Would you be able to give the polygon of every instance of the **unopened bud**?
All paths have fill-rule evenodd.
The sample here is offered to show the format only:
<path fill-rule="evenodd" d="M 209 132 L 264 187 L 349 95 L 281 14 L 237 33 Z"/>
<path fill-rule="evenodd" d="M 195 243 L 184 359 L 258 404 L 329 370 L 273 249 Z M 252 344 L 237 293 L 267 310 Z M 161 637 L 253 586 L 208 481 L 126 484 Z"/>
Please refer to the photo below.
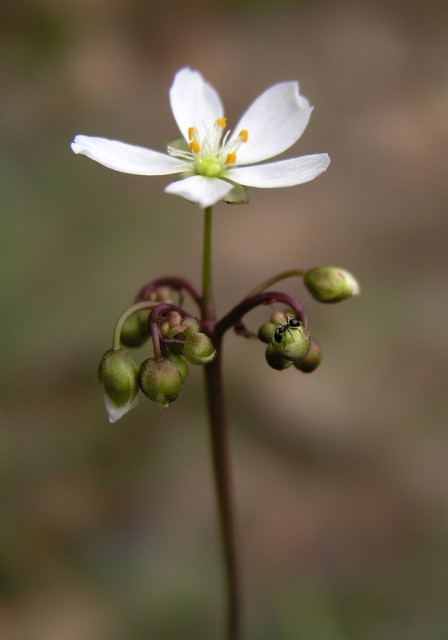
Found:
<path fill-rule="evenodd" d="M 293 319 L 275 329 L 272 339 L 271 345 L 280 352 L 283 357 L 293 361 L 306 355 L 309 351 L 311 338 L 305 326 L 299 321 Z"/>
<path fill-rule="evenodd" d="M 137 400 L 138 386 L 137 382 L 138 368 L 136 364 L 125 349 L 111 349 L 105 353 L 99 367 L 98 375 L 105 389 L 105 395 L 104 400 L 110 423 L 114 423 L 137 404 Z"/>
<path fill-rule="evenodd" d="M 266 348 L 265 355 L 266 360 L 270 367 L 276 370 L 283 370 L 287 368 L 293 364 L 292 360 L 289 360 L 283 357 L 279 350 L 275 348 L 272 344 L 268 344 Z"/>
<path fill-rule="evenodd" d="M 294 312 L 290 309 L 283 310 L 274 310 L 270 317 L 270 320 L 262 325 L 259 329 L 258 334 L 258 338 L 265 343 L 270 344 L 274 335 L 276 329 L 283 325 L 287 324 L 289 318 L 294 318 Z"/>
<path fill-rule="evenodd" d="M 258 338 L 263 342 L 269 344 L 271 343 L 274 332 L 278 325 L 271 322 L 267 322 L 260 326 L 258 333 Z"/>
<path fill-rule="evenodd" d="M 170 360 L 165 358 L 158 360 L 151 358 L 146 360 L 141 364 L 138 378 L 140 387 L 144 394 L 150 399 L 166 407 L 172 402 L 176 400 L 180 393 L 182 385 L 182 377 L 176 365 Z"/>
<path fill-rule="evenodd" d="M 184 342 L 183 355 L 191 364 L 204 365 L 212 361 L 216 356 L 216 350 L 209 336 L 201 332 L 189 334 Z"/>
<path fill-rule="evenodd" d="M 137 347 L 142 345 L 149 337 L 148 316 L 149 310 L 144 310 L 135 313 L 126 319 L 121 330 L 120 339 L 122 344 L 128 347 Z"/>
<path fill-rule="evenodd" d="M 360 293 L 360 288 L 359 284 L 352 274 L 345 270 L 335 267 L 319 267 L 307 271 L 304 277 L 304 282 L 311 294 L 317 301 L 325 303 L 335 303 L 347 299 Z"/>
<path fill-rule="evenodd" d="M 194 333 L 198 333 L 200 329 L 199 323 L 197 319 L 191 316 L 186 316 L 188 317 L 183 318 L 181 325 L 180 323 L 180 328 L 179 333 L 174 337 L 181 339 L 185 339 L 189 335 Z"/>
<path fill-rule="evenodd" d="M 182 317 L 181 313 L 175 310 L 171 310 L 167 315 L 166 319 L 159 325 L 161 333 L 165 336 L 169 338 L 173 338 L 181 330 L 182 322 Z"/>
<path fill-rule="evenodd" d="M 277 325 L 285 323 L 288 317 L 294 317 L 294 312 L 290 309 L 286 309 L 282 310 L 276 310 L 272 313 L 270 318 L 270 322 L 275 324 Z"/>
<path fill-rule="evenodd" d="M 297 358 L 301 358 L 309 352 L 310 346 L 311 338 L 309 333 L 301 322 L 298 327 L 291 327 L 283 325 L 274 332 L 271 344 L 280 352 L 282 356 L 288 360 L 294 360 Z"/>
<path fill-rule="evenodd" d="M 313 372 L 319 365 L 321 361 L 321 350 L 319 346 L 316 341 L 312 339 L 308 353 L 300 358 L 294 360 L 294 366 L 301 371 L 307 373 Z"/>
<path fill-rule="evenodd" d="M 147 300 L 153 301 L 170 304 L 174 304 L 175 298 L 175 291 L 172 287 L 166 286 L 159 286 L 150 293 Z"/>
<path fill-rule="evenodd" d="M 167 357 L 171 362 L 175 364 L 181 376 L 182 382 L 185 382 L 188 376 L 188 366 L 186 360 L 181 356 L 174 353 L 170 350 Z"/>

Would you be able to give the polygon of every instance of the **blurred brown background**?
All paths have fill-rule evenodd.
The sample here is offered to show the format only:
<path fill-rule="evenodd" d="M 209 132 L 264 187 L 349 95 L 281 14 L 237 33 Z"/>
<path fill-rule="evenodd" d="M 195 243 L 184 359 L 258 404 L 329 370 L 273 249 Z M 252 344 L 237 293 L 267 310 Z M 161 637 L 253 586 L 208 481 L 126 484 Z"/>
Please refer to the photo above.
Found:
<path fill-rule="evenodd" d="M 0 637 L 6 640 L 210 640 L 222 638 L 221 575 L 200 370 L 194 368 L 179 400 L 165 412 L 146 400 L 113 427 L 107 424 L 95 368 L 110 343 L 113 325 L 141 285 L 158 275 L 178 273 L 199 280 L 202 224 L 200 209 L 162 192 L 167 178 L 143 178 L 115 173 L 70 152 L 68 143 L 76 133 L 110 137 L 161 150 L 177 133 L 169 108 L 168 91 L 175 71 L 185 65 L 200 69 L 222 95 L 230 126 L 261 91 L 277 81 L 297 79 L 315 108 L 309 127 L 289 156 L 329 151 L 333 161 L 327 174 L 304 186 L 282 190 L 252 190 L 248 207 L 215 206 L 214 255 L 218 307 L 222 313 L 268 275 L 287 268 L 334 264 L 351 269 L 362 282 L 363 296 L 338 306 L 317 305 L 292 279 L 284 285 L 308 307 L 311 331 L 325 349 L 321 368 L 309 377 L 290 370 L 279 373 L 265 366 L 262 344 L 228 335 L 225 361 L 246 610 L 247 640 L 443 640 L 448 637 L 447 384 L 446 352 L 447 54 L 447 2 L 427 0 L 352 2 L 311 1 L 155 2 L 140 0 L 18 0 L 0 8 L 1 355 L 2 371 L 0 418 Z M 267 315 L 259 311 L 249 319 L 255 330 Z"/>

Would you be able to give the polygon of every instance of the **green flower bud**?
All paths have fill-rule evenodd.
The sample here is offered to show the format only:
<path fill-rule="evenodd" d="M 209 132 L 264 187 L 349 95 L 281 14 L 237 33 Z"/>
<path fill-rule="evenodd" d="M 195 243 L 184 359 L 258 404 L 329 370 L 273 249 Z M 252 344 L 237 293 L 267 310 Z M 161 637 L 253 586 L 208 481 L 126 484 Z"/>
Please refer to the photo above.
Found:
<path fill-rule="evenodd" d="M 165 358 L 158 360 L 151 358 L 146 360 L 141 364 L 138 378 L 140 387 L 144 394 L 150 399 L 166 407 L 172 402 L 176 400 L 180 393 L 182 385 L 182 378 L 178 368 L 171 360 Z"/>
<path fill-rule="evenodd" d="M 166 286 L 159 286 L 148 295 L 148 300 L 157 302 L 170 304 L 174 304 L 175 298 L 175 291 L 172 287 Z"/>
<path fill-rule="evenodd" d="M 288 323 L 278 326 L 274 332 L 271 342 L 274 348 L 278 350 L 283 357 L 293 361 L 306 355 L 309 351 L 311 338 L 307 330 L 300 321 L 296 327 Z"/>
<path fill-rule="evenodd" d="M 258 338 L 263 342 L 269 344 L 271 343 L 274 332 L 278 325 L 271 322 L 267 322 L 260 326 L 258 333 Z"/>
<path fill-rule="evenodd" d="M 105 390 L 105 395 L 104 400 L 110 423 L 115 422 L 136 405 L 137 401 L 138 386 L 137 382 L 138 368 L 136 364 L 125 349 L 110 350 L 105 353 L 100 364 L 98 372 L 99 378 L 103 385 Z"/>
<path fill-rule="evenodd" d="M 181 339 L 185 339 L 189 335 L 194 333 L 198 333 L 200 329 L 199 323 L 197 319 L 191 316 L 188 316 L 183 319 L 181 324 L 179 333 L 174 337 Z"/>
<path fill-rule="evenodd" d="M 145 310 L 134 313 L 126 319 L 122 328 L 120 338 L 121 343 L 128 347 L 136 347 L 140 346 L 148 339 L 149 335 L 148 318 L 149 310 Z"/>
<path fill-rule="evenodd" d="M 204 365 L 210 362 L 215 358 L 217 353 L 211 340 L 206 334 L 199 332 L 188 335 L 184 342 L 183 355 L 191 364 Z"/>
<path fill-rule="evenodd" d="M 335 267 L 319 267 L 307 271 L 304 277 L 304 282 L 311 294 L 317 301 L 325 303 L 333 303 L 338 302 L 359 294 L 360 290 L 359 284 L 352 274 L 345 270 Z"/>
<path fill-rule="evenodd" d="M 276 324 L 276 325 L 283 324 L 286 322 L 288 317 L 295 317 L 294 311 L 290 309 L 286 309 L 284 310 L 276 310 L 272 313 L 270 318 L 270 322 Z"/>
<path fill-rule="evenodd" d="M 265 355 L 266 360 L 270 367 L 276 370 L 282 370 L 287 368 L 293 364 L 292 360 L 289 360 L 283 357 L 279 350 L 275 348 L 272 344 L 268 344 L 266 348 Z"/>
<path fill-rule="evenodd" d="M 319 365 L 322 357 L 320 348 L 316 341 L 312 339 L 310 345 L 310 349 L 307 354 L 298 359 L 294 360 L 294 366 L 301 371 L 307 373 L 313 372 Z"/>
<path fill-rule="evenodd" d="M 166 318 L 163 322 L 159 324 L 160 330 L 163 335 L 169 338 L 172 338 L 181 331 L 182 325 L 182 317 L 181 313 L 175 310 L 173 310 L 168 313 Z"/>
<path fill-rule="evenodd" d="M 178 370 L 181 376 L 182 384 L 187 379 L 189 371 L 188 370 L 188 366 L 186 360 L 181 356 L 174 353 L 170 350 L 167 357 L 170 361 L 174 363 Z"/>

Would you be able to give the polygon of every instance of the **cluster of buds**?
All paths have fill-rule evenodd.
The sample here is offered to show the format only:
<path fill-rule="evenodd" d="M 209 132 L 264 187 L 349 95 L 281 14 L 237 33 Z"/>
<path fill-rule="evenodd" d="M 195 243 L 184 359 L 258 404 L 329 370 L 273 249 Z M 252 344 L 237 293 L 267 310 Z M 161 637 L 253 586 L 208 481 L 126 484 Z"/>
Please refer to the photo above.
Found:
<path fill-rule="evenodd" d="M 272 369 L 283 370 L 291 366 L 304 372 L 313 372 L 320 363 L 321 353 L 319 346 L 311 337 L 303 322 L 297 319 L 291 309 L 284 311 L 275 311 L 271 316 L 268 322 L 263 324 L 260 328 L 258 334 L 259 339 L 267 344 L 265 355 L 267 362 Z"/>
<path fill-rule="evenodd" d="M 200 308 L 202 297 L 192 284 L 181 278 L 171 277 L 153 281 L 140 291 L 135 304 L 123 314 L 116 326 L 113 348 L 105 353 L 99 368 L 99 377 L 105 389 L 105 404 L 110 422 L 115 422 L 137 404 L 139 390 L 151 400 L 165 407 L 177 399 L 188 374 L 188 364 L 207 365 L 216 357 L 216 351 L 213 341 L 218 344 L 223 332 L 233 326 L 239 335 L 253 337 L 253 333 L 246 328 L 241 319 L 244 314 L 261 304 L 283 303 L 289 309 L 274 311 L 268 321 L 260 327 L 257 337 L 266 344 L 266 360 L 270 367 L 281 370 L 292 367 L 307 373 L 314 371 L 321 361 L 321 349 L 309 333 L 305 314 L 299 303 L 288 295 L 277 291 L 265 291 L 267 282 L 245 298 L 219 322 L 200 322 L 183 308 L 182 291 L 186 290 Z M 326 303 L 338 302 L 359 294 L 359 285 L 351 273 L 336 267 L 319 267 L 301 273 L 305 285 L 315 300 Z M 143 361 L 139 367 L 126 349 L 141 346 L 151 338 L 153 347 L 153 356 Z M 280 279 L 276 277 L 269 284 Z"/>
<path fill-rule="evenodd" d="M 283 370 L 293 365 L 297 369 L 306 373 L 314 371 L 321 362 L 321 350 L 317 342 L 312 339 L 304 322 L 298 319 L 293 311 L 288 309 L 284 311 L 275 311 L 267 322 L 262 325 L 258 332 L 259 339 L 267 344 L 265 356 L 269 366 L 277 370 Z M 360 293 L 359 284 L 352 274 L 345 270 L 335 267 L 318 267 L 306 271 L 304 275 L 304 284 L 315 300 L 325 303 L 334 303 L 342 301 Z"/>
<path fill-rule="evenodd" d="M 145 309 L 134 313 L 127 318 L 121 329 L 120 341 L 124 346 L 132 348 L 141 346 L 149 339 L 150 335 L 148 320 L 148 310 Z M 171 304 L 176 304 L 176 293 L 170 286 L 161 286 L 144 296 L 144 301 Z"/>
<path fill-rule="evenodd" d="M 99 367 L 99 378 L 104 387 L 105 395 L 105 405 L 110 422 L 115 422 L 137 404 L 139 389 L 148 398 L 164 407 L 176 400 L 188 375 L 188 363 L 196 365 L 206 365 L 216 357 L 216 351 L 210 337 L 201 331 L 198 320 L 173 304 L 171 296 L 164 296 L 164 302 L 154 296 L 152 300 L 140 303 L 135 311 L 129 314 L 120 326 L 119 335 L 120 345 L 106 352 L 103 357 Z M 150 336 L 152 338 L 154 355 L 143 361 L 139 367 L 124 347 L 141 346 Z M 145 304 L 147 308 L 141 309 Z"/>

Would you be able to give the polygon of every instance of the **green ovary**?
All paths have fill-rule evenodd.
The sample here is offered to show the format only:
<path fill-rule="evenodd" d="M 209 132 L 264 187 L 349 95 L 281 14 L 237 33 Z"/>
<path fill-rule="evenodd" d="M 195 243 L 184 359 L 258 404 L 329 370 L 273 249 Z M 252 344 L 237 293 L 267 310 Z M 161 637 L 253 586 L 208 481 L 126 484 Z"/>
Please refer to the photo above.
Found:
<path fill-rule="evenodd" d="M 206 158 L 201 158 L 196 164 L 196 168 L 199 173 L 207 177 L 218 177 L 222 175 L 224 171 L 224 167 L 222 161 L 215 156 Z"/>

